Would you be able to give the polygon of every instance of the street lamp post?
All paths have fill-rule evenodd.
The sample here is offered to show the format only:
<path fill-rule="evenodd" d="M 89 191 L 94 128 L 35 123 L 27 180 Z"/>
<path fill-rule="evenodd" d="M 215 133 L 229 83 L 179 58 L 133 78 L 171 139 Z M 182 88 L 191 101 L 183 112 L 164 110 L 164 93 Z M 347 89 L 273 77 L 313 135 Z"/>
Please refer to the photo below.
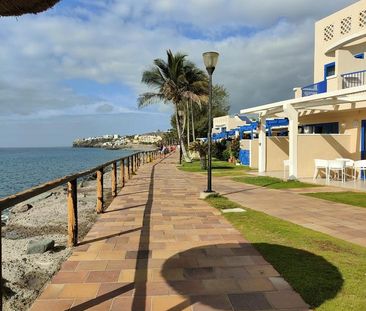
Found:
<path fill-rule="evenodd" d="M 217 64 L 219 53 L 215 52 L 203 52 L 203 58 L 206 69 L 209 75 L 209 95 L 208 118 L 208 163 L 207 172 L 208 170 L 207 179 L 207 188 L 206 193 L 210 193 L 213 192 L 212 187 L 212 157 L 211 153 L 212 137 L 212 76 L 214 71 Z"/>

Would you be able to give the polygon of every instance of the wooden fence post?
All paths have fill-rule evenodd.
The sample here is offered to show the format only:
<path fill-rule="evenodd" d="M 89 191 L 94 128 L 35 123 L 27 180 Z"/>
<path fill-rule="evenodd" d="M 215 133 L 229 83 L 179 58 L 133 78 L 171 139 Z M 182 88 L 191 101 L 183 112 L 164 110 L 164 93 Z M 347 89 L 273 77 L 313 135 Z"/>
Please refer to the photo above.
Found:
<path fill-rule="evenodd" d="M 130 157 L 128 157 L 127 160 L 127 164 L 128 178 L 129 180 L 131 177 L 130 162 Z"/>
<path fill-rule="evenodd" d="M 75 179 L 67 183 L 68 192 L 67 193 L 68 218 L 68 246 L 71 247 L 77 245 L 78 235 L 78 226 L 77 203 L 77 179 Z"/>
<path fill-rule="evenodd" d="M 113 162 L 112 165 L 112 174 L 111 178 L 112 186 L 112 196 L 115 197 L 117 196 L 117 166 L 116 162 Z"/>
<path fill-rule="evenodd" d="M 101 168 L 101 169 L 97 171 L 97 203 L 96 212 L 98 213 L 102 213 L 103 211 L 103 172 L 103 168 Z"/>
<path fill-rule="evenodd" d="M 135 174 L 134 173 L 134 156 L 131 156 L 131 164 L 130 162 L 131 166 L 131 175 Z"/>
<path fill-rule="evenodd" d="M 125 185 L 125 159 L 124 159 L 120 161 L 120 171 L 121 185 L 122 189 Z"/>

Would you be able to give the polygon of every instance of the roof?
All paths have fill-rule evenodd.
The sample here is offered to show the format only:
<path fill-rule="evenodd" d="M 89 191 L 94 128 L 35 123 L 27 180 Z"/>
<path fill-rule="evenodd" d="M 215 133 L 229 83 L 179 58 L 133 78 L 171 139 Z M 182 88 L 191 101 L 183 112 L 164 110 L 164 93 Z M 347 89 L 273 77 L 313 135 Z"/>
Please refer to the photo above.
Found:
<path fill-rule="evenodd" d="M 251 120 L 245 115 L 243 115 L 237 114 L 237 117 L 241 120 L 247 123 L 247 124 L 251 123 Z"/>
<path fill-rule="evenodd" d="M 281 116 L 284 111 L 284 107 L 290 105 L 298 111 L 303 113 L 327 111 L 338 110 L 343 105 L 347 105 L 346 109 L 355 109 L 366 108 L 364 104 L 360 107 L 360 102 L 366 102 L 366 85 L 350 88 L 329 92 L 282 101 L 240 110 L 240 114 L 247 114 L 254 113 L 268 117 Z"/>
<path fill-rule="evenodd" d="M 29 13 L 33 13 L 34 14 L 42 12 L 52 7 L 61 0 L 0 0 L 0 16 L 18 16 Z"/>

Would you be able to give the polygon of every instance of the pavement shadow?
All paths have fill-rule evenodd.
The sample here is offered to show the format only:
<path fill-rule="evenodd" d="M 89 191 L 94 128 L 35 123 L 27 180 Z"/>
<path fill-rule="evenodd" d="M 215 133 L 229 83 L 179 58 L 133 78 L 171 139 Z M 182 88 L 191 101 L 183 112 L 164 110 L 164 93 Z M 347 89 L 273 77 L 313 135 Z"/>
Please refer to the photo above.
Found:
<path fill-rule="evenodd" d="M 197 247 L 178 253 L 166 260 L 162 269 L 161 274 L 169 285 L 179 294 L 187 298 L 183 301 L 168 310 L 175 311 L 184 310 L 188 306 L 192 305 L 220 310 L 248 310 L 255 308 L 266 309 L 273 309 L 272 302 L 264 293 L 273 291 L 278 293 L 291 291 L 291 287 L 300 294 L 304 301 L 313 308 L 317 307 L 326 301 L 336 296 L 341 289 L 343 284 L 342 275 L 336 267 L 322 257 L 304 250 L 281 245 L 261 243 L 252 244 L 246 243 L 239 244 L 220 244 Z M 182 271 L 177 279 L 177 269 Z M 287 308 L 299 308 L 299 304 Z"/>
<path fill-rule="evenodd" d="M 148 192 L 148 196 L 143 213 L 143 222 L 141 227 L 135 229 L 129 230 L 130 232 L 140 230 L 140 234 L 139 245 L 137 250 L 130 259 L 136 259 L 135 274 L 134 281 L 110 291 L 97 297 L 70 308 L 69 311 L 84 311 L 90 309 L 98 309 L 98 305 L 99 305 L 106 301 L 113 299 L 130 291 L 135 290 L 131 310 L 144 311 L 146 304 L 146 290 L 147 292 L 146 284 L 148 276 L 147 274 L 148 260 L 150 253 L 149 248 L 150 240 L 151 212 L 153 205 L 154 190 L 155 170 L 157 165 L 161 163 L 163 159 L 157 161 L 152 165 L 152 169 L 149 177 L 139 177 L 142 179 L 149 179 L 148 190 L 133 193 L 136 194 L 144 192 Z M 94 241 L 120 235 L 128 231 L 124 231 L 110 236 L 106 236 L 94 239 Z M 139 286 L 135 286 L 138 280 Z M 129 196 L 132 193 L 128 193 Z"/>
<path fill-rule="evenodd" d="M 318 307 L 326 301 L 335 297 L 342 288 L 344 281 L 341 273 L 338 268 L 321 256 L 312 253 L 305 250 L 280 245 L 264 243 L 255 243 L 253 245 L 291 285 L 303 298 L 312 308 Z"/>

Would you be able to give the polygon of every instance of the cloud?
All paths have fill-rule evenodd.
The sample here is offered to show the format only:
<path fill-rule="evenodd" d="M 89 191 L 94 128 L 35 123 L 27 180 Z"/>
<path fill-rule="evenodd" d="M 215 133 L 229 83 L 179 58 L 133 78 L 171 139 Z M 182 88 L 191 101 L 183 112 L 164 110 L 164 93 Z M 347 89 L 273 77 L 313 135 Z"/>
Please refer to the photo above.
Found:
<path fill-rule="evenodd" d="M 219 64 L 214 76 L 215 82 L 222 84 L 230 91 L 233 112 L 238 112 L 241 108 L 292 97 L 292 88 L 312 82 L 314 21 L 354 2 L 350 0 L 328 0 L 323 2 L 299 0 L 295 1 L 285 0 L 256 2 L 249 0 L 196 0 L 178 1 L 164 0 L 148 1 L 118 0 L 92 1 L 80 0 L 67 3 L 66 1 L 44 14 L 1 19 L 0 36 L 2 43 L 0 47 L 1 71 L 0 80 L 0 115 L 2 119 L 28 116 L 43 118 L 71 113 L 83 115 L 89 114 L 128 113 L 136 111 L 136 96 L 147 89 L 140 82 L 142 72 L 158 57 L 164 58 L 166 49 L 184 52 L 202 68 L 201 55 L 203 51 L 214 49 L 220 52 Z M 82 91 L 77 83 L 65 84 L 65 81 L 94 80 L 94 85 L 88 87 L 90 92 Z M 156 108 L 149 108 L 149 112 L 165 112 L 167 119 L 169 111 L 163 105 Z M 105 86 L 110 84 L 116 85 L 112 95 Z"/>

